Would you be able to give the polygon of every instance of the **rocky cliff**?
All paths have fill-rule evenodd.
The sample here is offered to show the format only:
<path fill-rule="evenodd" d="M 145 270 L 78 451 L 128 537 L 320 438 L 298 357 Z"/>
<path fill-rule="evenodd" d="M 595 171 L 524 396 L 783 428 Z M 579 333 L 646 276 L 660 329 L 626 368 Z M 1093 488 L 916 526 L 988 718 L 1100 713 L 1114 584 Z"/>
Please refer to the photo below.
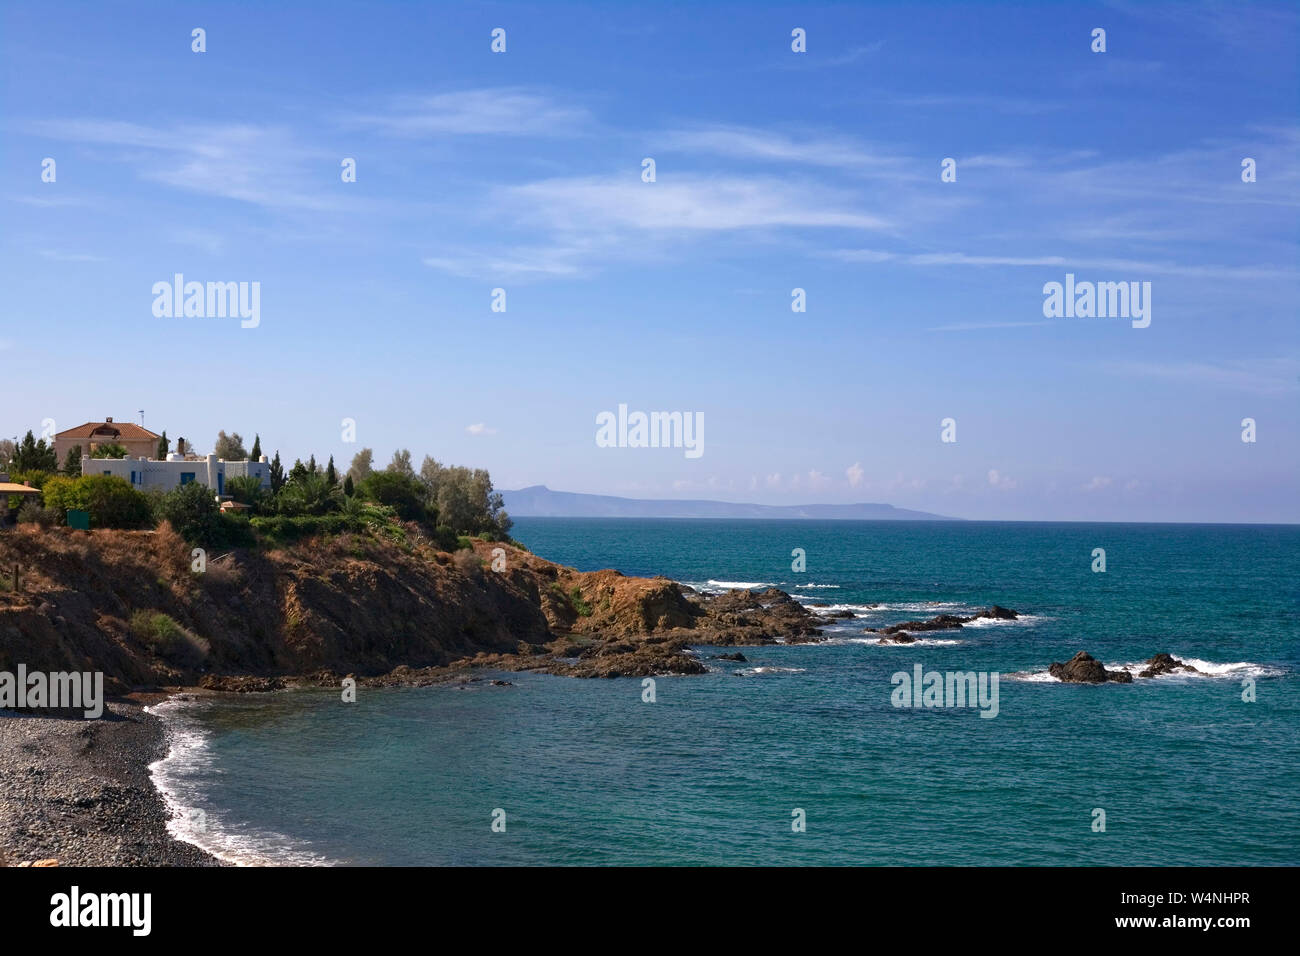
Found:
<path fill-rule="evenodd" d="M 577 572 L 510 546 L 474 540 L 472 550 L 443 553 L 414 533 L 403 543 L 362 535 L 343 535 L 274 550 L 242 550 L 209 558 L 202 573 L 192 570 L 191 548 L 165 525 L 155 532 L 36 530 L 23 527 L 0 537 L 0 670 L 102 670 L 111 691 L 202 684 L 215 688 L 264 689 L 293 679 L 331 682 L 349 673 L 368 682 L 421 681 L 437 668 L 479 665 L 583 676 L 626 676 L 698 672 L 704 668 L 686 649 L 692 644 L 747 644 L 819 639 L 813 616 L 782 592 L 737 592 L 710 599 L 664 578 L 629 578 L 615 571 Z M 505 568 L 492 570 L 494 548 L 502 548 Z"/>

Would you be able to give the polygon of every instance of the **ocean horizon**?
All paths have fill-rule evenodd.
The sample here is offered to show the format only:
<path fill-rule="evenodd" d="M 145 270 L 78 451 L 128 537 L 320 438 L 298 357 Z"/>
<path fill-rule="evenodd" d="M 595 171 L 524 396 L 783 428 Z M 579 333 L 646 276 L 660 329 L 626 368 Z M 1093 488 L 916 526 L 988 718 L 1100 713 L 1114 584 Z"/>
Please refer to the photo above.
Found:
<path fill-rule="evenodd" d="M 539 556 L 586 571 L 612 567 L 628 575 L 662 575 L 700 591 L 779 588 L 823 617 L 823 643 L 695 648 L 706 674 L 655 677 L 652 703 L 640 678 L 582 679 L 518 672 L 484 672 L 472 683 L 359 691 L 356 705 L 340 706 L 338 692 L 318 689 L 173 701 L 155 707 L 167 725 L 171 753 L 151 768 L 155 784 L 177 812 L 172 833 L 232 862 L 415 865 L 895 864 L 900 865 L 1294 865 L 1300 861 L 1300 826 L 1289 804 L 1300 782 L 1300 706 L 1297 702 L 1300 526 L 1281 525 L 592 518 L 519 518 L 512 534 Z M 996 714 L 972 706 L 898 707 L 895 677 L 921 670 L 998 675 Z M 968 615 L 994 605 L 1015 609 L 1018 619 L 977 619 L 961 629 L 921 633 L 913 645 L 884 645 L 864 630 L 942 614 Z M 1067 685 L 1047 672 L 1080 650 L 1134 676 L 1132 684 Z M 1196 671 L 1140 678 L 1144 660 L 1169 652 Z M 1105 571 L 1095 571 L 1097 548 L 1105 550 Z"/>

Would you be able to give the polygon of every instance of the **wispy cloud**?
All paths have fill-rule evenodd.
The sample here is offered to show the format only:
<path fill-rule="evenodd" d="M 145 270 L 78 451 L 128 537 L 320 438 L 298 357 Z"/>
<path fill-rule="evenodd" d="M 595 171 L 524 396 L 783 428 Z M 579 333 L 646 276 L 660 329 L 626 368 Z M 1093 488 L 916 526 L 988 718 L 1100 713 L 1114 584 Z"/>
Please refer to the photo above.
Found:
<path fill-rule="evenodd" d="M 510 87 L 477 89 L 418 96 L 405 96 L 391 100 L 386 109 L 366 114 L 351 114 L 342 118 L 343 124 L 372 128 L 398 136 L 423 137 L 438 135 L 492 135 L 525 136 L 570 134 L 591 122 L 591 115 L 585 108 L 561 103 L 545 93 L 525 88 Z"/>
<path fill-rule="evenodd" d="M 68 253 L 55 250 L 44 249 L 39 252 L 42 257 L 53 261 L 70 263 L 85 262 L 104 262 L 108 260 L 104 257 L 88 254 L 72 253 Z"/>
<path fill-rule="evenodd" d="M 248 124 L 181 124 L 165 128 L 118 121 L 75 118 L 44 120 L 31 124 L 31 130 L 40 135 L 90 146 L 117 148 L 116 160 L 134 166 L 142 178 L 182 189 L 270 207 L 320 210 L 339 206 L 341 202 L 324 193 L 305 191 L 303 183 L 311 181 L 309 166 L 327 157 L 337 163 L 336 156 L 304 146 L 288 129 Z"/>
<path fill-rule="evenodd" d="M 974 255 L 958 252 L 928 253 L 900 253 L 871 249 L 839 249 L 828 253 L 831 257 L 849 262 L 877 263 L 892 262 L 918 266 L 1033 267 L 1051 267 L 1071 269 L 1104 269 L 1144 275 L 1169 275 L 1202 278 L 1261 280 L 1300 278 L 1300 269 L 1269 265 L 1255 266 L 1233 266 L 1210 264 L 1187 264 L 1116 258 L 1097 258 L 1066 256 L 1006 256 Z"/>
<path fill-rule="evenodd" d="M 1116 360 L 1100 363 L 1102 369 L 1113 374 L 1190 385 L 1227 388 L 1266 394 L 1276 394 L 1300 391 L 1300 357 L 1277 357 L 1260 359 L 1244 359 L 1218 362 L 1202 361 L 1182 361 Z"/>
<path fill-rule="evenodd" d="M 626 176 L 549 179 L 503 190 L 501 195 L 518 210 L 556 229 L 578 232 L 610 229 L 652 231 L 703 232 L 784 227 L 822 227 L 881 231 L 891 225 L 886 219 L 859 207 L 853 196 L 815 183 L 775 177 L 710 177 L 688 176 L 648 184 Z"/>
<path fill-rule="evenodd" d="M 890 154 L 843 137 L 828 137 L 814 133 L 788 134 L 750 127 L 723 125 L 674 130 L 664 135 L 663 139 L 667 148 L 751 160 L 850 169 L 861 172 L 902 172 L 912 167 L 912 161 L 906 157 Z"/>

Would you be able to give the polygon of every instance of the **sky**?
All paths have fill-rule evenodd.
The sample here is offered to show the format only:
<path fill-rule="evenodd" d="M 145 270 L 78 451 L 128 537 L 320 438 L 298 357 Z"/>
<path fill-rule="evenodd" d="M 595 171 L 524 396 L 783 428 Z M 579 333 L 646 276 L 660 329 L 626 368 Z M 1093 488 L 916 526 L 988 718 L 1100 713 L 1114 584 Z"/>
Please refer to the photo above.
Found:
<path fill-rule="evenodd" d="M 365 446 L 384 464 L 395 450 L 490 469 L 496 487 L 771 503 L 879 502 L 971 519 L 1300 522 L 1300 140 L 1297 6 L 1244 3 L 641 4 L 40 3 L 0 5 L 0 257 L 3 438 L 114 416 L 210 449 L 220 428 L 293 458 L 347 461 Z M 1150 325 L 1138 329 L 1125 317 L 1046 317 L 1044 285 L 1076 281 L 1150 283 Z M 597 416 L 620 407 L 703 417 L 702 450 L 598 446 Z M 259 283 L 257 326 L 229 316 L 157 316 L 153 287 L 180 272 L 186 281 Z"/>

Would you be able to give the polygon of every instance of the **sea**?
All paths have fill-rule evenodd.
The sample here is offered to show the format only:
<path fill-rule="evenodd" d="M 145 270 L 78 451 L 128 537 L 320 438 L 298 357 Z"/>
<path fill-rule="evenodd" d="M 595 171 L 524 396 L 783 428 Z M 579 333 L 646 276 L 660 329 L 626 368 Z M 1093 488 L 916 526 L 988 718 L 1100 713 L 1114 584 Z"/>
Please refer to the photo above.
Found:
<path fill-rule="evenodd" d="M 538 555 L 585 571 L 611 567 L 630 575 L 664 575 L 700 591 L 778 587 L 827 618 L 824 643 L 695 649 L 706 675 L 588 680 L 522 673 L 492 674 L 467 686 L 359 690 L 356 703 L 344 704 L 338 691 L 313 689 L 161 703 L 171 752 L 151 768 L 154 783 L 176 812 L 172 832 L 230 861 L 245 864 L 400 865 L 1297 865 L 1300 853 L 1300 526 L 889 521 L 518 518 L 512 534 Z M 1093 686 L 1061 683 L 1046 671 L 1080 651 L 1136 675 L 1143 660 L 1167 651 L 1197 671 Z M 980 620 L 957 631 L 923 633 L 914 645 L 882 645 L 865 629 L 947 613 L 967 615 L 996 603 L 1020 612 L 1017 620 Z M 946 694 L 949 672 L 996 677 L 996 712 Z M 941 677 L 933 706 L 903 686 L 918 667 Z M 739 649 L 746 662 L 717 659 Z"/>

